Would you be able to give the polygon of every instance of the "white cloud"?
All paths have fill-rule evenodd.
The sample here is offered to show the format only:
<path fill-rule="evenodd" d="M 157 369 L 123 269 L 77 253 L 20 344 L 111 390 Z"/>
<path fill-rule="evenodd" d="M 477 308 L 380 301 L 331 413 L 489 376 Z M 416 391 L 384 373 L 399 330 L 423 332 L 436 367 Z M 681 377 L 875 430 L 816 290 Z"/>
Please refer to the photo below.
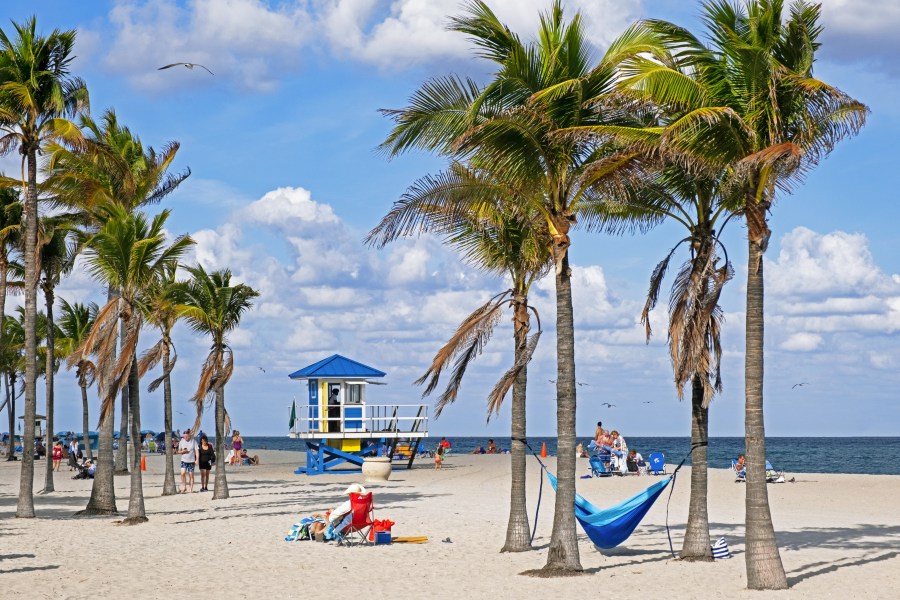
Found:
<path fill-rule="evenodd" d="M 301 188 L 283 187 L 266 193 L 263 197 L 252 203 L 240 212 L 240 216 L 246 216 L 249 220 L 259 223 L 276 226 L 281 229 L 290 230 L 307 223 L 318 225 L 336 224 L 339 222 L 330 205 L 318 203 L 312 200 L 310 191 Z"/>
<path fill-rule="evenodd" d="M 811 351 L 817 349 L 822 345 L 823 339 L 820 335 L 802 332 L 793 334 L 780 345 L 781 349 L 791 351 Z"/>
<path fill-rule="evenodd" d="M 311 22 L 302 3 L 289 3 L 270 8 L 263 0 L 189 0 L 183 7 L 173 0 L 119 0 L 109 14 L 109 19 L 116 31 L 104 63 L 113 71 L 125 74 L 132 83 L 144 89 L 158 89 L 181 85 L 195 85 L 208 82 L 206 71 L 175 68 L 160 72 L 157 67 L 180 61 L 203 64 L 215 73 L 217 78 L 231 80 L 244 87 L 263 91 L 273 89 L 281 71 L 297 68 L 300 62 L 300 49 L 309 41 Z"/>
<path fill-rule="evenodd" d="M 843 62 L 868 64 L 895 76 L 900 75 L 900 67 L 895 57 L 900 50 L 900 38 L 895 34 L 900 24 L 900 4 L 891 0 L 821 0 L 822 8 L 822 22 L 824 27 L 822 54 L 826 57 Z"/>

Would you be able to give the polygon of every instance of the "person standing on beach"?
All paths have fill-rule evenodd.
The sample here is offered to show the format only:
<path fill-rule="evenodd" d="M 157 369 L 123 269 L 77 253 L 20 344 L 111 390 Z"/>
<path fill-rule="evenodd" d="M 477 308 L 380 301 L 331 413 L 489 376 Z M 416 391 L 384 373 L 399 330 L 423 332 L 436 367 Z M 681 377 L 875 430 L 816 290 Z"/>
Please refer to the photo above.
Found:
<path fill-rule="evenodd" d="M 241 450 L 243 446 L 243 439 L 240 434 L 238 430 L 234 430 L 232 437 L 232 451 L 233 449 L 232 464 L 235 465 L 241 465 L 240 458 Z"/>
<path fill-rule="evenodd" d="M 55 471 L 59 471 L 60 466 L 63 454 L 63 449 L 61 441 L 57 440 L 54 445 L 52 450 L 53 470 Z"/>
<path fill-rule="evenodd" d="M 197 459 L 197 442 L 192 438 L 189 429 L 183 433 L 183 439 L 179 441 L 178 452 L 181 456 L 181 468 L 180 472 L 181 478 L 181 493 L 193 493 L 195 464 Z M 188 476 L 189 477 L 190 485 L 188 490 L 187 483 Z"/>
<path fill-rule="evenodd" d="M 445 449 L 445 445 L 439 444 L 436 450 L 435 455 L 435 470 L 439 470 L 442 469 L 442 466 Z"/>
<path fill-rule="evenodd" d="M 207 435 L 201 433 L 198 451 L 198 464 L 201 474 L 201 492 L 209 491 L 208 484 L 211 468 L 216 459 L 213 447 L 209 444 Z"/>

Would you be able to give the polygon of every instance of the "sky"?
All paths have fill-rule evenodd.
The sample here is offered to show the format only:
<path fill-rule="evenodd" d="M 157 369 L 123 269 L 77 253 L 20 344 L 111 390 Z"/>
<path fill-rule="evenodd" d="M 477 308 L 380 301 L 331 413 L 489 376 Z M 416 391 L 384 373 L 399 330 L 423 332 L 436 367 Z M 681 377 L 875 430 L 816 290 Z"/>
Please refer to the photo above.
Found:
<path fill-rule="evenodd" d="M 245 435 L 286 435 L 289 405 L 306 397 L 306 385 L 286 375 L 336 352 L 386 372 L 388 385 L 370 389 L 370 404 L 431 404 L 413 384 L 464 316 L 509 284 L 476 271 L 430 236 L 397 243 L 378 251 L 361 240 L 415 179 L 442 169 L 438 158 L 415 151 L 389 161 L 378 150 L 392 124 L 378 109 L 400 108 L 427 78 L 454 73 L 485 81 L 491 72 L 464 37 L 444 30 L 449 16 L 461 14 L 458 0 L 40 0 L 5 0 L 5 16 L 17 22 L 36 14 L 40 30 L 78 29 L 73 72 L 87 81 L 94 115 L 110 107 L 147 144 L 159 147 L 174 139 L 182 144 L 173 169 L 193 174 L 160 205 L 173 211 L 167 226 L 173 234 L 190 233 L 197 243 L 190 260 L 210 269 L 230 267 L 235 279 L 261 291 L 256 305 L 230 337 L 237 365 L 225 395 L 234 425 Z M 900 128 L 900 5 L 890 0 L 823 0 L 824 33 L 815 75 L 867 104 L 872 112 L 861 135 L 844 142 L 788 196 L 780 197 L 771 214 L 772 239 L 766 257 L 765 411 L 768 436 L 899 436 L 900 257 L 895 226 L 900 219 L 896 182 Z M 591 435 L 597 419 L 629 436 L 689 436 L 690 404 L 677 398 L 666 345 L 664 301 L 651 316 L 656 335 L 647 344 L 639 320 L 651 271 L 682 235 L 666 224 L 643 236 L 610 237 L 576 230 L 571 248 L 579 436 Z M 715 399 L 710 410 L 710 436 L 742 436 L 746 231 L 733 221 L 723 237 L 737 272 L 723 295 L 723 394 Z M 458 401 L 428 425 L 432 435 L 504 436 L 509 432 L 508 406 L 486 423 L 486 396 L 511 361 L 512 329 L 507 318 L 467 374 Z M 568 0 L 567 13 L 581 11 L 598 55 L 630 22 L 645 17 L 668 19 L 700 33 L 699 3 L 674 0 Z M 539 312 L 545 333 L 528 371 L 528 431 L 530 436 L 555 436 L 555 297 L 552 277 L 537 283 L 529 299 Z M 173 376 L 176 429 L 191 425 L 190 398 L 210 343 L 179 324 L 174 335 L 180 358 Z M 529 39 L 548 0 L 494 0 L 488 3 L 510 28 Z M 62 370 L 56 388 L 56 430 L 81 428 L 81 399 L 72 374 Z M 100 286 L 78 268 L 57 293 L 70 301 L 104 300 Z M 160 393 L 142 395 L 142 428 L 162 428 Z M 158 67 L 178 61 L 201 63 L 213 72 L 175 68 L 159 71 Z M 0 157 L 0 170 L 17 173 L 18 158 Z M 142 333 L 142 348 L 157 341 L 149 328 Z M 203 429 L 213 430 L 210 410 Z M 12 297 L 7 312 L 22 299 Z"/>

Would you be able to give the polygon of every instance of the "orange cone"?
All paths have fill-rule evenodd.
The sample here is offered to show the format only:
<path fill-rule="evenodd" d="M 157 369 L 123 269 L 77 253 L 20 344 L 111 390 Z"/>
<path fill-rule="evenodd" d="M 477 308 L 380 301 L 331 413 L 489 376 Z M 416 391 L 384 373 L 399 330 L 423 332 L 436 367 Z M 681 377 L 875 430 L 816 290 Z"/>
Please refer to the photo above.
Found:
<path fill-rule="evenodd" d="M 547 452 L 546 443 L 542 441 L 541 456 L 542 458 L 546 458 L 547 456 Z"/>
<path fill-rule="evenodd" d="M 146 466 L 146 456 L 142 456 L 141 459 L 141 469 L 142 471 L 146 471 L 147 467 Z"/>

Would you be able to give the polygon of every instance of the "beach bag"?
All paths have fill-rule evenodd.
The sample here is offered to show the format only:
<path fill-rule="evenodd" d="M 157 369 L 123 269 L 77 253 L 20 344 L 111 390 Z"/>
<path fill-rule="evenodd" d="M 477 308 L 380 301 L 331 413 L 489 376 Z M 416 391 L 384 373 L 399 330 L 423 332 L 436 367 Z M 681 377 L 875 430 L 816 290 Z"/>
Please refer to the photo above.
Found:
<path fill-rule="evenodd" d="M 714 559 L 726 559 L 731 558 L 731 555 L 724 537 L 720 537 L 712 546 L 712 553 Z"/>

